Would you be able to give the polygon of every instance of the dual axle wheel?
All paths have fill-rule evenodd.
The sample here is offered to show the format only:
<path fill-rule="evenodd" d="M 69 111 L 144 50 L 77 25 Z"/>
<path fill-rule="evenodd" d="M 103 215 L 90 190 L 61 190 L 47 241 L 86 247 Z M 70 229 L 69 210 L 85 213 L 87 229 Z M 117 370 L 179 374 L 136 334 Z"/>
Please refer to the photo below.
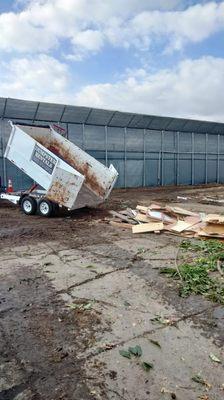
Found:
<path fill-rule="evenodd" d="M 33 215 L 37 213 L 42 216 L 46 217 L 50 217 L 56 209 L 56 205 L 55 205 L 50 201 L 46 199 L 42 199 L 37 202 L 36 199 L 30 196 L 26 196 L 22 199 L 20 207 L 22 211 L 27 215 Z"/>

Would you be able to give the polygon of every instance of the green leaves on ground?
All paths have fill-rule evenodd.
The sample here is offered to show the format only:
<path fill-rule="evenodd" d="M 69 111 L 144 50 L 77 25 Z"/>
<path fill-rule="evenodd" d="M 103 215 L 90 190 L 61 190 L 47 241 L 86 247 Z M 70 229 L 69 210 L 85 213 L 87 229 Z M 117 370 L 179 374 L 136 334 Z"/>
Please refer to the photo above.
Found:
<path fill-rule="evenodd" d="M 142 350 L 140 346 L 138 345 L 134 346 L 136 347 L 129 347 L 129 352 L 135 356 L 140 357 L 142 354 Z"/>
<path fill-rule="evenodd" d="M 176 268 L 162 268 L 159 273 L 165 274 L 174 279 L 179 280 L 181 275 L 182 280 L 180 290 L 180 296 L 185 297 L 191 294 L 191 293 L 204 295 L 207 298 L 214 302 L 224 304 L 224 283 L 219 279 L 211 276 L 211 272 L 217 271 L 217 262 L 220 260 L 224 260 L 224 243 L 214 240 L 207 240 L 205 241 L 200 241 L 196 243 L 189 241 L 182 241 L 181 248 L 188 251 L 199 252 L 199 256 L 192 257 L 192 261 L 180 265 L 178 266 L 179 273 Z"/>
<path fill-rule="evenodd" d="M 123 350 L 119 350 L 119 354 L 123 357 L 130 359 L 131 359 L 132 355 L 136 357 L 141 357 L 142 355 L 142 350 L 141 346 L 137 345 L 133 347 L 129 347 L 128 350 L 122 349 Z M 143 361 L 141 364 L 142 368 L 147 372 L 151 369 L 153 368 L 153 364 L 149 362 Z"/>
<path fill-rule="evenodd" d="M 161 348 L 161 346 L 159 342 L 155 340 L 151 339 L 149 339 L 151 343 L 160 348 Z"/>
<path fill-rule="evenodd" d="M 192 379 L 194 382 L 199 383 L 203 385 L 208 387 L 209 389 L 211 386 L 201 375 L 197 374 L 193 376 Z"/>
<path fill-rule="evenodd" d="M 130 359 L 131 359 L 131 353 L 129 351 L 123 350 L 119 350 L 119 354 L 124 357 Z"/>
<path fill-rule="evenodd" d="M 142 366 L 145 371 L 147 372 L 153 368 L 153 364 L 149 362 L 144 362 L 146 361 L 142 362 Z"/>
<path fill-rule="evenodd" d="M 200 375 L 196 375 L 192 377 L 192 380 L 197 383 L 199 383 L 205 385 L 205 381 Z"/>
<path fill-rule="evenodd" d="M 131 356 L 134 355 L 136 357 L 141 357 L 142 353 L 142 351 L 141 346 L 137 345 L 134 347 L 129 347 L 128 350 L 120 350 L 119 352 L 121 356 L 131 359 Z"/>

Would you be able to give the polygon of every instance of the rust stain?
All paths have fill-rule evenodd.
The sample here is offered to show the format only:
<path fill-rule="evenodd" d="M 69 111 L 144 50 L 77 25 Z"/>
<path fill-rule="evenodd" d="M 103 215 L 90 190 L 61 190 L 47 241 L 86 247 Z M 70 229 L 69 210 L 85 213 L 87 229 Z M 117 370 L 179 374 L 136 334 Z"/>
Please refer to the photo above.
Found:
<path fill-rule="evenodd" d="M 82 163 L 75 159 L 73 155 L 68 148 L 66 149 L 63 144 L 54 139 L 50 142 L 47 138 L 41 136 L 34 138 L 41 144 L 49 150 L 69 164 L 73 167 L 83 175 L 85 176 L 85 180 L 84 184 L 90 189 L 97 194 L 103 198 L 105 194 L 105 190 L 102 186 L 98 181 L 96 175 L 91 170 L 91 166 L 88 162 Z"/>
<path fill-rule="evenodd" d="M 65 186 L 60 182 L 59 181 L 55 181 L 50 188 L 48 192 L 46 197 L 50 200 L 51 200 L 62 205 L 67 205 L 65 204 L 69 201 L 70 195 L 70 194 L 68 190 L 66 190 Z"/>

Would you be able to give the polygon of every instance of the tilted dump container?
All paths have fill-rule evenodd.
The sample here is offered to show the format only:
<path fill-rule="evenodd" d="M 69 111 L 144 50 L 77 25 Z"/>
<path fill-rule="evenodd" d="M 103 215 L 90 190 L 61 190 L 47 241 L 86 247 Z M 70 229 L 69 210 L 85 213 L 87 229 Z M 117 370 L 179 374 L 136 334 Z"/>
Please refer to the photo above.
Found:
<path fill-rule="evenodd" d="M 12 129 L 5 153 L 5 157 L 13 163 L 30 177 L 43 188 L 45 189 L 44 198 L 57 204 L 66 207 L 71 210 L 87 206 L 94 206 L 103 202 L 109 195 L 116 181 L 118 174 L 116 170 L 112 165 L 108 168 L 57 132 L 53 126 L 45 127 L 30 125 L 26 125 L 14 124 L 10 122 Z M 4 195 L 0 197 L 7 198 Z"/>

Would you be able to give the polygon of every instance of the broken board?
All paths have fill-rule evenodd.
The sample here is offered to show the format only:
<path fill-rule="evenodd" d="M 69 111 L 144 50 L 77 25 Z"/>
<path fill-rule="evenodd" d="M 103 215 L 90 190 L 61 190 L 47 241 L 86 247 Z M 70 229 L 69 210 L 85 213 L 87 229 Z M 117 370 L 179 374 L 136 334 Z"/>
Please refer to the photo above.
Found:
<path fill-rule="evenodd" d="M 164 226 L 162 222 L 149 222 L 151 223 L 146 223 L 138 225 L 132 226 L 132 232 L 135 233 L 143 233 L 150 232 L 159 231 L 163 230 Z"/>

